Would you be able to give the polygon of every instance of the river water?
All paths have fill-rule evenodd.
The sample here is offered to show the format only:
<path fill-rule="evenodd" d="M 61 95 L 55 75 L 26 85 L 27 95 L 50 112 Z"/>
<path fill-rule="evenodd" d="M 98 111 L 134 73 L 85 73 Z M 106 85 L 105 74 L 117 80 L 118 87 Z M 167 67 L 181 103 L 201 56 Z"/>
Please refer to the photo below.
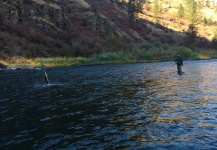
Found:
<path fill-rule="evenodd" d="M 49 84 L 45 84 L 42 71 L 36 70 L 4 71 L 0 72 L 0 149 L 8 150 L 17 149 L 28 150 L 32 149 L 41 150 L 65 149 L 69 150 L 74 149 L 180 149 L 217 149 L 217 60 L 210 60 L 208 61 L 185 61 L 182 75 L 178 75 L 174 62 L 111 65 L 89 66 L 51 69 L 47 69 Z"/>

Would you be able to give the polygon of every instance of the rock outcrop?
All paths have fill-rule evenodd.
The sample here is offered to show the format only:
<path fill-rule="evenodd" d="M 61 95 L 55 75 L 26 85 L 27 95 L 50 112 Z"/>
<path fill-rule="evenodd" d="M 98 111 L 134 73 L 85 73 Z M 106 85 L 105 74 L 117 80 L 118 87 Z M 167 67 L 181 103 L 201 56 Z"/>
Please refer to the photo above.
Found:
<path fill-rule="evenodd" d="M 4 1 L 6 0 L 1 0 L 0 13 L 4 14 L 5 18 L 15 24 L 19 23 L 19 22 L 22 18 L 26 18 L 32 21 L 36 22 L 36 23 L 39 27 L 44 28 L 48 30 L 58 30 L 62 29 L 64 30 L 66 25 L 70 23 L 74 23 L 72 22 L 77 19 L 81 20 L 88 26 L 90 30 L 96 32 L 105 33 L 105 27 L 109 26 L 110 28 L 111 21 L 110 21 L 101 14 L 93 13 L 90 9 L 90 5 L 83 0 L 27 0 L 21 0 L 17 1 L 11 0 Z"/>
<path fill-rule="evenodd" d="M 83 0 L 16 0 L 18 1 L 10 0 L 0 0 L 0 18 L 1 22 L 0 29 L 1 34 L 0 37 L 0 45 L 1 53 L 9 55 L 22 55 L 28 57 L 41 56 L 60 55 L 63 53 L 68 53 L 67 55 L 70 55 L 67 49 L 74 43 L 78 43 L 82 46 L 87 45 L 83 48 L 79 47 L 79 51 L 87 48 L 85 52 L 93 48 L 95 44 L 99 43 L 102 45 L 106 45 L 106 36 L 113 34 L 126 39 L 128 41 L 132 41 L 136 39 L 124 31 L 108 18 L 98 11 L 94 10 L 90 4 Z M 72 55 L 76 55 L 74 51 Z M 76 54 L 80 56 L 80 53 Z"/>
<path fill-rule="evenodd" d="M 83 0 L 21 0 L 17 1 L 11 0 L 0 0 L 0 35 L 0 55 L 6 54 L 10 56 L 17 55 L 28 57 L 40 56 L 44 57 L 48 56 L 71 55 L 75 56 L 80 55 L 85 55 L 91 53 L 102 51 L 106 51 L 107 47 L 112 48 L 104 45 L 109 44 L 106 40 L 107 36 L 114 34 L 126 40 L 126 42 L 137 40 L 144 40 L 140 37 L 134 37 L 129 34 L 116 25 L 112 20 L 99 11 L 93 10 L 91 5 L 93 2 L 89 4 Z M 79 42 L 80 46 L 74 46 L 72 45 Z M 74 48 L 73 52 L 69 50 L 70 46 Z M 117 9 L 108 2 L 107 3 L 112 6 L 112 9 Z"/>

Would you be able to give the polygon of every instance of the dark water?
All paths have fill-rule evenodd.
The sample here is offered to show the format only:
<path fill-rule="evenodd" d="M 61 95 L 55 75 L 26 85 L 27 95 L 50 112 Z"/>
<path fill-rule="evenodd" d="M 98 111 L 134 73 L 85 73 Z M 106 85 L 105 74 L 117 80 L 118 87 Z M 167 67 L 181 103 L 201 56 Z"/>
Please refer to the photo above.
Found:
<path fill-rule="evenodd" d="M 176 71 L 176 65 L 172 62 L 117 65 L 91 66 L 54 69 L 48 69 L 47 72 L 50 82 L 49 86 L 45 84 L 42 71 L 12 71 L 0 72 L 0 149 L 28 149 L 44 150 L 63 149 L 157 149 L 163 150 L 164 149 L 217 149 L 217 60 L 212 60 L 208 61 L 188 61 L 184 62 L 183 75 L 178 75 Z"/>

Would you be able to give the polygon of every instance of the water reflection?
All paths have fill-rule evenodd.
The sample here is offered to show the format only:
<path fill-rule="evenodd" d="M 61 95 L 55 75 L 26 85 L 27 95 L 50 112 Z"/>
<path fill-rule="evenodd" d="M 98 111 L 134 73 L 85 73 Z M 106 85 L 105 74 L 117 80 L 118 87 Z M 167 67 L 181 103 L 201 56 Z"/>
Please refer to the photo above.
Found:
<path fill-rule="evenodd" d="M 176 71 L 176 67 L 172 62 L 140 64 L 116 65 L 95 66 L 52 69 L 47 70 L 49 77 L 50 84 L 44 84 L 43 73 L 36 71 L 1 72 L 0 77 L 1 81 L 0 107 L 1 121 L 0 134 L 1 138 L 0 143 L 0 149 L 95 149 L 138 149 L 142 148 L 149 149 L 216 149 L 216 114 L 217 102 L 216 104 L 217 93 L 215 89 L 217 83 L 215 78 L 217 74 L 215 66 L 217 62 L 215 59 L 211 61 L 186 61 L 183 68 L 184 74 L 178 75 Z"/>

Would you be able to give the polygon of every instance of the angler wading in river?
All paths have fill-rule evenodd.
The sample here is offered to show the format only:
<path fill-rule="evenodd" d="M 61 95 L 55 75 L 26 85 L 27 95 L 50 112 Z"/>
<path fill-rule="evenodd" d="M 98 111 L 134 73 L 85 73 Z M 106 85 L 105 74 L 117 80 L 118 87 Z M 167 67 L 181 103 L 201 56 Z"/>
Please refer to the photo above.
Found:
<path fill-rule="evenodd" d="M 177 69 L 179 74 L 182 73 L 181 68 L 182 70 L 183 63 L 183 59 L 182 59 L 180 54 L 179 54 L 175 61 L 177 65 Z"/>

